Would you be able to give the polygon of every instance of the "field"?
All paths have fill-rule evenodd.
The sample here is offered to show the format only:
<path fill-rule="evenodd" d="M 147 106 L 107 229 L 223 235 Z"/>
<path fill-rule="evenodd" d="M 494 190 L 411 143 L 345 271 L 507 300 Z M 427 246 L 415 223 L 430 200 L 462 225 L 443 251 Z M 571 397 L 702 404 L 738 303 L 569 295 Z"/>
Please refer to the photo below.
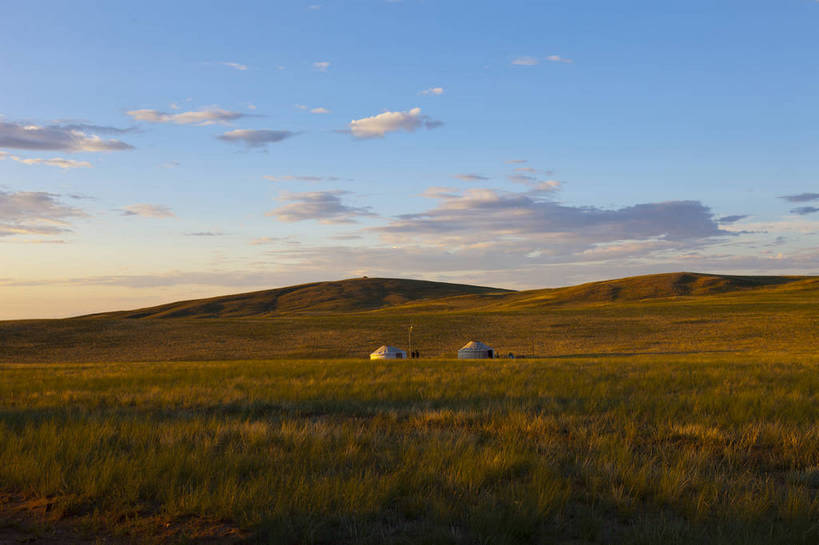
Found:
<path fill-rule="evenodd" d="M 0 363 L 172 361 L 301 358 L 364 358 L 382 343 L 407 348 L 408 325 L 413 324 L 413 344 L 425 357 L 452 358 L 469 339 L 487 342 L 500 353 L 553 358 L 625 354 L 780 353 L 792 355 L 815 354 L 819 349 L 819 279 L 745 277 L 741 284 L 728 277 L 678 274 L 639 277 L 561 289 L 472 294 L 474 287 L 463 287 L 466 295 L 438 298 L 442 290 L 416 286 L 410 281 L 387 294 L 380 290 L 338 290 L 335 282 L 326 290 L 287 291 L 293 299 L 282 305 L 280 294 L 247 294 L 242 305 L 236 303 L 237 296 L 170 305 L 152 309 L 64 320 L 35 320 L 0 322 Z M 370 279 L 365 282 L 382 289 L 386 280 Z"/>
<path fill-rule="evenodd" d="M 14 497 L 49 503 L 48 521 L 69 521 L 79 532 L 114 540 L 160 541 L 189 539 L 217 534 L 228 540 L 281 543 L 816 543 L 819 538 L 819 429 L 819 357 L 802 357 L 687 355 L 477 362 L 435 361 L 388 363 L 336 360 L 0 366 L 0 484 Z"/>
<path fill-rule="evenodd" d="M 563 289 L 518 292 L 376 280 L 339 285 L 314 285 L 65 320 L 0 321 L 0 543 L 36 540 L 40 543 L 463 543 L 784 544 L 819 543 L 819 282 L 816 278 L 753 278 L 679 274 L 635 278 Z M 404 346 L 409 323 L 423 360 L 370 362 L 366 353 L 383 343 Z M 527 358 L 472 362 L 448 359 L 470 338 Z"/>

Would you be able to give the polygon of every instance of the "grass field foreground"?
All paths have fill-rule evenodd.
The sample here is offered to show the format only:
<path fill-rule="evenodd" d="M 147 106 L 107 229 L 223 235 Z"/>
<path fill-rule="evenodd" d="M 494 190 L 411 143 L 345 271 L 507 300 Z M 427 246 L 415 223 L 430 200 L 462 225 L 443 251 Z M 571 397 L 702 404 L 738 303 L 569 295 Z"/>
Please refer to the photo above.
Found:
<path fill-rule="evenodd" d="M 433 361 L 386 363 L 334 360 L 114 364 L 0 365 L 0 482 L 4 492 L 51 499 L 59 512 L 115 532 L 126 521 L 157 514 L 174 520 L 193 515 L 226 522 L 250 531 L 251 541 L 298 543 L 475 543 L 526 543 L 540 540 L 571 543 L 815 543 L 819 538 L 819 409 L 819 358 L 766 355 L 744 357 L 709 355 L 475 362 Z"/>

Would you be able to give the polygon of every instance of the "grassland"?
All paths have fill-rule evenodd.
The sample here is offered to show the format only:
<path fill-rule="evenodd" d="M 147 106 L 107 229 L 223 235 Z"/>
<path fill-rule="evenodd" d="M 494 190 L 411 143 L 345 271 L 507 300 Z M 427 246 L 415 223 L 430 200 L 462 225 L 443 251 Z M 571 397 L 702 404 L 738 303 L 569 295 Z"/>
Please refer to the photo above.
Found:
<path fill-rule="evenodd" d="M 193 517 L 240 529 L 248 542 L 293 543 L 727 543 L 816 543 L 819 538 L 819 357 L 709 354 L 479 362 L 431 361 L 388 363 L 343 360 L 192 362 L 188 363 L 0 365 L 0 481 L 4 492 L 50 502 L 52 518 L 79 520 L 88 532 L 148 541 L 161 535 L 159 528 L 138 521 L 183 521 Z"/>
<path fill-rule="evenodd" d="M 634 278 L 554 290 L 503 292 L 492 289 L 373 280 L 305 286 L 75 319 L 0 322 L 0 543 L 4 537 L 4 505 L 48 506 L 47 520 L 63 529 L 57 544 L 79 531 L 98 541 L 123 542 L 373 543 L 780 544 L 819 543 L 819 281 L 815 278 L 759 278 L 678 274 Z M 383 342 L 402 346 L 410 323 L 424 360 L 373 363 L 364 358 Z M 445 359 L 470 338 L 488 342 L 499 351 L 527 355 L 527 359 L 464 362 Z M 16 529 L 15 540 L 31 537 Z"/>
<path fill-rule="evenodd" d="M 687 274 L 649 276 L 561 289 L 510 293 L 496 292 L 418 299 L 423 293 L 404 291 L 404 297 L 417 297 L 414 301 L 372 310 L 316 311 L 235 318 L 214 317 L 140 318 L 146 311 L 64 320 L 37 320 L 0 322 L 0 362 L 101 362 L 363 357 L 383 343 L 406 347 L 408 324 L 414 324 L 414 345 L 425 357 L 453 357 L 458 349 L 469 340 L 483 340 L 500 352 L 554 358 L 609 354 L 752 353 L 815 354 L 819 349 L 819 279 L 749 278 L 738 282 L 731 277 L 703 276 L 686 282 Z M 179 304 L 177 311 L 208 308 L 209 302 Z M 362 298 L 365 307 L 390 296 L 381 294 L 376 299 Z M 320 306 L 329 304 L 324 292 L 315 302 Z M 159 317 L 176 312 L 160 306 Z M 348 300 L 342 308 L 356 307 Z"/>

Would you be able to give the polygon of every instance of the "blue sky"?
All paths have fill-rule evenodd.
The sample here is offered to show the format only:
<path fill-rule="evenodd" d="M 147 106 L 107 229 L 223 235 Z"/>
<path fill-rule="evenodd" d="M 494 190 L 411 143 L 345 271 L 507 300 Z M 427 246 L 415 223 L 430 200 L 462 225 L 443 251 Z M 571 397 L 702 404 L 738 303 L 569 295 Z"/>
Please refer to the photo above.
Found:
<path fill-rule="evenodd" d="M 5 6 L 0 28 L 0 318 L 62 316 L 362 274 L 477 283 L 516 288 L 556 286 L 626 275 L 681 270 L 745 274 L 816 274 L 819 269 L 819 38 L 819 2 L 808 0 L 655 2 L 558 1 L 526 2 L 368 1 L 314 2 L 138 2 L 26 2 Z"/>

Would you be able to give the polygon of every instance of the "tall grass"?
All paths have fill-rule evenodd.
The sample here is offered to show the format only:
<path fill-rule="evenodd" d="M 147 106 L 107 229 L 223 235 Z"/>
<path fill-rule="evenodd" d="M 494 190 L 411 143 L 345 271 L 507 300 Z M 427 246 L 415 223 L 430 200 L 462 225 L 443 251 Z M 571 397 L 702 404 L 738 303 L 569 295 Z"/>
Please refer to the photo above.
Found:
<path fill-rule="evenodd" d="M 250 530 L 255 541 L 281 543 L 526 543 L 535 542 L 664 543 L 816 543 L 819 538 L 819 408 L 819 358 L 804 356 L 795 361 L 770 356 L 726 357 L 700 355 L 477 362 L 433 361 L 377 362 L 341 360 L 208 362 L 164 364 L 0 365 L 0 491 L 54 499 L 57 510 L 115 528 L 121 521 L 156 514 L 172 518 L 195 516 L 227 521 Z"/>

